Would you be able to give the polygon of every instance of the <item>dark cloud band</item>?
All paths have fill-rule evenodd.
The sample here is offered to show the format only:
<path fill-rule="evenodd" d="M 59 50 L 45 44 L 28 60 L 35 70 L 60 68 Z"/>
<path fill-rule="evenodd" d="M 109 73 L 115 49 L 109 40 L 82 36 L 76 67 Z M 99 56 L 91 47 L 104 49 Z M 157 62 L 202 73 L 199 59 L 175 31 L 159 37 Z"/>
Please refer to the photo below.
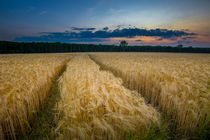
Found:
<path fill-rule="evenodd" d="M 91 31 L 97 29 L 95 28 L 84 28 L 72 27 L 71 29 L 73 30 L 82 31 L 86 30 Z"/>
<path fill-rule="evenodd" d="M 195 35 L 197 34 L 193 33 L 189 33 L 185 31 L 179 30 L 158 29 L 150 29 L 130 28 L 124 28 L 120 29 L 118 28 L 110 31 L 108 27 L 104 27 L 104 28 L 100 30 L 96 30 L 96 28 L 84 28 L 72 27 L 73 31 L 67 32 L 53 32 L 43 33 L 46 35 L 42 35 L 38 37 L 24 37 L 16 38 L 15 41 L 51 41 L 70 42 L 75 42 L 73 41 L 80 42 L 84 42 L 84 40 L 90 42 L 95 41 L 100 42 L 104 40 L 105 39 L 120 37 L 133 38 L 137 36 L 143 36 L 160 37 L 161 39 L 165 38 L 166 39 L 173 39 L 179 37 L 183 37 Z"/>

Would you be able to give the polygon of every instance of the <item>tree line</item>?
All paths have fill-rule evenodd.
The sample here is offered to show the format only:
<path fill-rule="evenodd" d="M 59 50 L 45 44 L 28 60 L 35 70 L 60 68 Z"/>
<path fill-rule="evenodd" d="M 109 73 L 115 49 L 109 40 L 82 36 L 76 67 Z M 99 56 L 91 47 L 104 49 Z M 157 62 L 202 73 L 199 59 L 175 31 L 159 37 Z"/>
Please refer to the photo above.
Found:
<path fill-rule="evenodd" d="M 202 48 L 186 47 L 182 47 L 182 45 L 178 45 L 177 47 L 165 46 L 137 46 L 119 45 L 121 46 L 113 45 L 106 45 L 86 44 L 81 44 L 65 43 L 55 42 L 57 43 L 41 42 L 18 42 L 4 41 L 0 41 L 0 53 L 2 54 L 23 53 L 54 53 L 75 52 L 174 52 L 195 53 L 210 53 L 210 48 Z"/>

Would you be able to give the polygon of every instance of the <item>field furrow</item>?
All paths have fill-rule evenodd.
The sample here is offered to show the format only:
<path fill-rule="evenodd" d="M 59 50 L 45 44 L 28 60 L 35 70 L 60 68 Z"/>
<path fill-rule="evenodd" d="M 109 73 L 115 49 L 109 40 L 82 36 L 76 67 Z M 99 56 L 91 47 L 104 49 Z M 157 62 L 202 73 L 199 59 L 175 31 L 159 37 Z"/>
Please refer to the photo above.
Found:
<path fill-rule="evenodd" d="M 165 116 L 165 118 L 170 119 L 175 121 L 177 133 L 178 135 L 183 134 L 188 136 L 197 133 L 200 135 L 200 133 L 208 133 L 210 123 L 210 59 L 209 55 L 189 54 L 163 54 L 141 53 L 137 54 L 133 53 L 129 54 L 92 54 L 91 58 L 99 64 L 102 68 L 102 69 L 109 70 L 115 74 L 115 76 L 121 77 L 125 83 L 125 86 L 130 89 L 135 90 L 142 94 L 145 99 L 154 106 L 159 108 L 159 109 Z"/>
<path fill-rule="evenodd" d="M 59 81 L 61 95 L 61 99 L 58 105 L 58 109 L 60 112 L 61 119 L 57 127 L 57 132 L 59 132 L 59 138 L 62 139 L 127 139 L 130 137 L 135 136 L 136 139 L 143 139 L 147 135 L 150 128 L 154 126 L 159 126 L 160 122 L 160 114 L 152 107 L 146 104 L 143 98 L 137 92 L 131 91 L 122 86 L 122 79 L 114 77 L 112 73 L 105 71 L 101 71 L 99 66 L 86 55 L 81 55 L 73 58 L 67 65 L 67 69 L 62 76 Z"/>
<path fill-rule="evenodd" d="M 0 139 L 16 139 L 16 135 L 23 135 L 30 130 L 30 121 L 34 120 L 35 114 L 42 108 L 45 103 L 45 101 L 49 95 L 49 91 L 51 87 L 53 82 L 68 61 L 70 57 L 66 55 L 58 55 L 60 54 L 52 55 L 41 55 L 35 54 L 37 55 L 5 55 L 1 56 L 0 63 L 0 115 Z"/>

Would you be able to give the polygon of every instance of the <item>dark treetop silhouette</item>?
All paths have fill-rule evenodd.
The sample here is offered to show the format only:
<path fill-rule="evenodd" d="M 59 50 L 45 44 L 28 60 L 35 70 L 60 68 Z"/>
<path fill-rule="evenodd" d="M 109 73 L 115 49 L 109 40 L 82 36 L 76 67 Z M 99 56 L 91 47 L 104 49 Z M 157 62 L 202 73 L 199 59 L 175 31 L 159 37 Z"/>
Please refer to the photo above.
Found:
<path fill-rule="evenodd" d="M 0 41 L 0 53 L 4 54 L 11 53 L 47 53 L 68 52 L 175 52 L 196 53 L 210 53 L 210 48 L 194 48 L 190 46 L 191 47 L 180 47 L 180 44 L 176 47 L 166 46 L 128 46 L 126 41 L 122 43 L 121 41 L 120 46 L 112 45 L 105 45 L 85 44 L 77 44 L 63 43 L 55 42 L 57 43 L 39 42 L 33 42 L 29 43 L 21 42 L 16 42 Z"/>

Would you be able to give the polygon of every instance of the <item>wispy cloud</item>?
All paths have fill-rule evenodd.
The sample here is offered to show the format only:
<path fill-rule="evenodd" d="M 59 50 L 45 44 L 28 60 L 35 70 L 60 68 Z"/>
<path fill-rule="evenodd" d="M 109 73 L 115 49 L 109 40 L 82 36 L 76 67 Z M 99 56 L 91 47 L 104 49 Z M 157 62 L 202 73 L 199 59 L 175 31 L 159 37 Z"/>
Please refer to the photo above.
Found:
<path fill-rule="evenodd" d="M 72 30 L 81 31 L 91 31 L 97 29 L 95 28 L 85 28 L 75 27 L 71 27 Z"/>

